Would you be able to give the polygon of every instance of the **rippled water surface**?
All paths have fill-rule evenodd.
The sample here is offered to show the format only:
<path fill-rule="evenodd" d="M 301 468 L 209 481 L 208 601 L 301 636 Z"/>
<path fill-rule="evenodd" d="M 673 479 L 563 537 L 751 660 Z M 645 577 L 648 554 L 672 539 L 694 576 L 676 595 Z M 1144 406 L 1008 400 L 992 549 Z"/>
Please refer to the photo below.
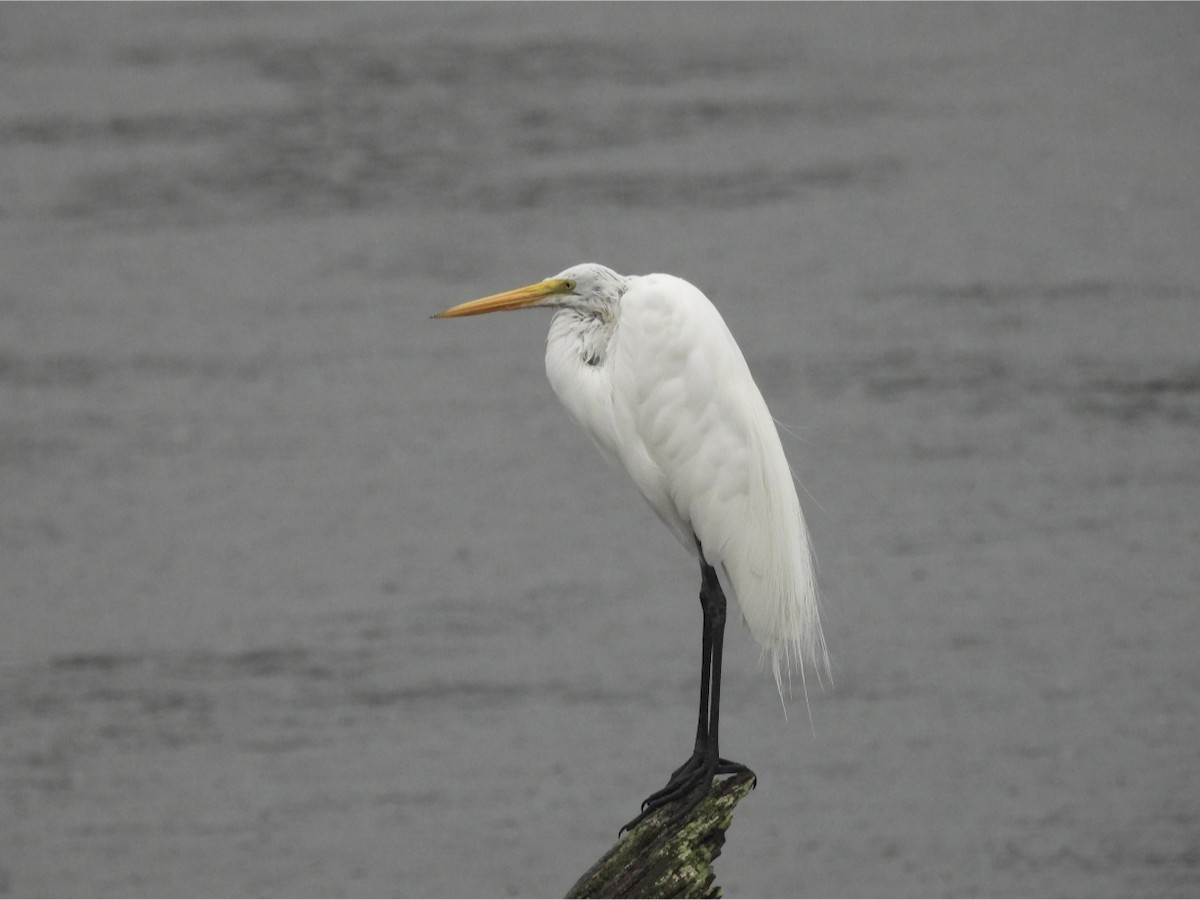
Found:
<path fill-rule="evenodd" d="M 694 564 L 557 406 L 541 371 L 545 315 L 431 323 L 433 311 L 596 259 L 625 272 L 670 271 L 697 283 L 721 308 L 782 424 L 818 551 L 835 688 L 790 700 L 787 719 L 748 635 L 734 627 L 728 642 L 723 750 L 757 769 L 761 787 L 741 805 L 717 872 L 727 895 L 1195 895 L 1200 888 L 1200 349 L 1200 16 L 1192 5 L 1079 7 L 271 5 L 37 6 L 0 7 L 0 893 L 20 895 L 561 895 L 690 749 L 699 653 Z"/>

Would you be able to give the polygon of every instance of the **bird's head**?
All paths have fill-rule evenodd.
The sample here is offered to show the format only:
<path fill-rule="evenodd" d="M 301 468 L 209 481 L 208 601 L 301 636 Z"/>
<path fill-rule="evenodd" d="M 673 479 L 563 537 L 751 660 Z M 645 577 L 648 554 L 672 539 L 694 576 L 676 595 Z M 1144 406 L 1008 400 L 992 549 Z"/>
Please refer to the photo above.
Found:
<path fill-rule="evenodd" d="M 450 318 L 510 310 L 541 307 L 574 309 L 589 315 L 606 316 L 612 313 L 626 287 L 626 278 L 602 265 L 587 263 L 574 266 L 551 278 L 523 287 L 460 304 L 435 315 L 434 318 Z"/>

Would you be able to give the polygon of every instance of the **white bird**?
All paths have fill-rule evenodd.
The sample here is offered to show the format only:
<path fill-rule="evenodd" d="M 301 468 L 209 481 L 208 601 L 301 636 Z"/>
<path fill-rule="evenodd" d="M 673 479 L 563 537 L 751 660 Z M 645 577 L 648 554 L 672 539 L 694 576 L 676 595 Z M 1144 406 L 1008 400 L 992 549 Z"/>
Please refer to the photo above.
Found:
<path fill-rule="evenodd" d="M 790 469 L 775 424 L 738 345 L 714 305 L 694 285 L 666 273 L 627 277 L 598 264 L 581 264 L 535 284 L 454 306 L 434 318 L 449 318 L 536 307 L 556 309 L 548 336 L 545 362 L 548 379 L 560 401 L 608 459 L 621 462 L 652 509 L 701 564 L 703 621 L 700 707 L 694 753 L 643 806 L 643 811 L 627 828 L 664 803 L 689 798 L 675 816 L 680 819 L 710 790 L 715 775 L 747 771 L 746 767 L 719 756 L 719 715 L 726 590 L 732 594 L 752 635 L 769 659 L 782 698 L 783 675 L 812 666 L 819 676 L 830 668 L 821 627 L 809 537 Z"/>

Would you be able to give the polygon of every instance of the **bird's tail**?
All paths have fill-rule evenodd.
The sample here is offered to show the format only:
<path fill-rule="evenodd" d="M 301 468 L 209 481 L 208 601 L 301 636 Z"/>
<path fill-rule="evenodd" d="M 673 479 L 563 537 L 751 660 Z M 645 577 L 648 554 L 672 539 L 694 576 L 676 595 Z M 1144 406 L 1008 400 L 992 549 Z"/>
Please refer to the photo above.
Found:
<path fill-rule="evenodd" d="M 786 714 L 785 681 L 790 695 L 795 674 L 799 674 L 807 705 L 807 674 L 810 669 L 821 684 L 832 680 L 829 657 L 821 625 L 814 555 L 792 474 L 773 424 L 767 425 L 771 433 L 759 435 L 756 445 L 763 449 L 751 466 L 751 481 L 748 501 L 756 514 L 745 519 L 760 524 L 749 534 L 741 535 L 739 552 L 725 555 L 725 565 L 747 625 L 762 649 L 764 664 L 768 659 Z"/>

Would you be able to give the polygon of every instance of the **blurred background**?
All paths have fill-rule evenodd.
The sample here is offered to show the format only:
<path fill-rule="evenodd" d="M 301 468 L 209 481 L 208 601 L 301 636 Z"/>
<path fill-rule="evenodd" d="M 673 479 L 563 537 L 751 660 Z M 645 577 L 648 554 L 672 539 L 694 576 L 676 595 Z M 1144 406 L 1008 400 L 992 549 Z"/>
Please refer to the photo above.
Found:
<path fill-rule="evenodd" d="M 16 5 L 0 7 L 0 892 L 21 895 L 250 895 L 561 896 L 691 749 L 700 634 L 695 567 L 617 469 L 609 469 L 555 401 L 542 371 L 546 313 L 432 323 L 434 311 L 594 260 L 631 274 L 666 270 L 694 282 L 721 308 L 785 434 L 816 544 L 835 686 L 781 703 L 745 629 L 732 627 L 726 653 L 723 751 L 756 768 L 760 788 L 740 805 L 717 874 L 728 895 L 1193 895 L 1200 887 L 1200 75 L 1197 6 Z"/>

